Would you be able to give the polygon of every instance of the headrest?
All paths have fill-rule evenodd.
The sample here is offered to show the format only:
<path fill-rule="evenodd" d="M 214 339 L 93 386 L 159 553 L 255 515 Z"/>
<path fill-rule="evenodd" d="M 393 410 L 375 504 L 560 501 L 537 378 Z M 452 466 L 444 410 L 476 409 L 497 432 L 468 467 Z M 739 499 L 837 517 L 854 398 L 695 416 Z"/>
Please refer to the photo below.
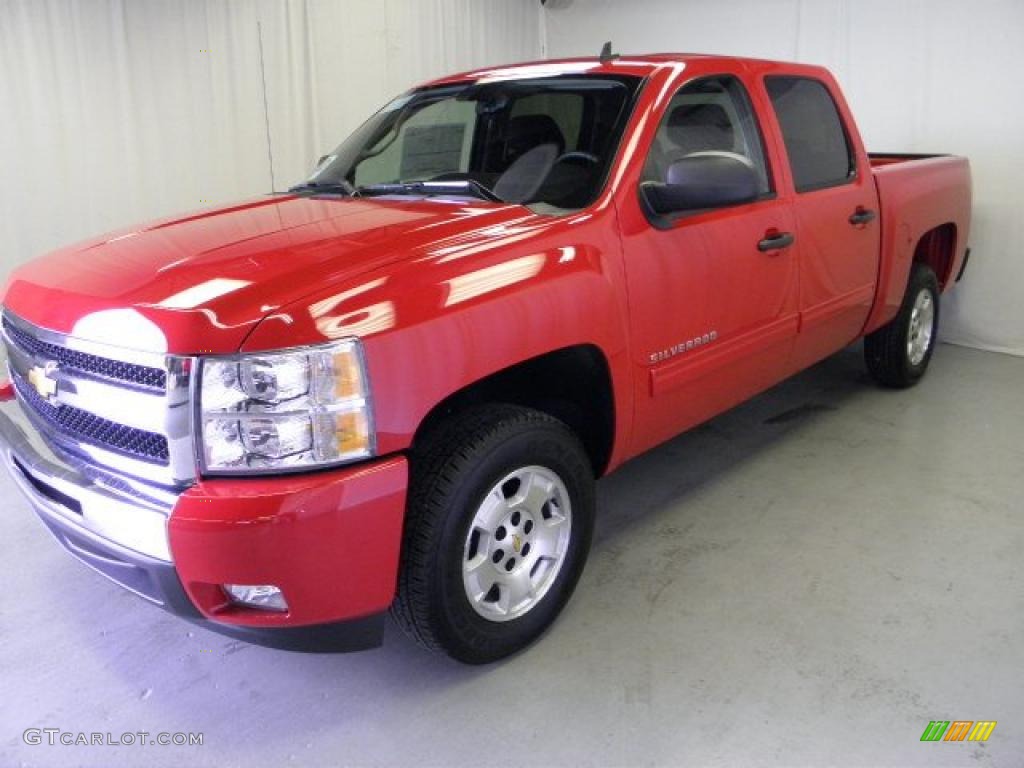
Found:
<path fill-rule="evenodd" d="M 703 151 L 730 151 L 734 149 L 734 130 L 728 114 L 724 108 L 717 104 L 686 104 L 675 108 L 670 114 L 667 125 L 667 135 L 670 141 L 682 150 L 684 154 Z"/>
<path fill-rule="evenodd" d="M 565 144 L 564 136 L 552 116 L 540 114 L 515 116 L 509 120 L 506 133 L 509 157 L 514 158 L 535 147 L 542 144 L 555 144 L 560 155 L 564 150 Z"/>

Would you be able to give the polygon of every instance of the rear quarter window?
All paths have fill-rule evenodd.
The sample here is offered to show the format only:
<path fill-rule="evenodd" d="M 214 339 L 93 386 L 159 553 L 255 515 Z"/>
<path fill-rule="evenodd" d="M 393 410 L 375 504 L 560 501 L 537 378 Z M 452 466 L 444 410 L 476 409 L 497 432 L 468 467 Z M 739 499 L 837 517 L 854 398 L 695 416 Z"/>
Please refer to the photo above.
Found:
<path fill-rule="evenodd" d="M 846 183 L 854 178 L 856 170 L 855 159 L 840 115 L 832 96 L 822 82 L 805 77 L 770 77 L 765 80 L 766 88 L 780 126 L 797 192 L 805 192 Z"/>

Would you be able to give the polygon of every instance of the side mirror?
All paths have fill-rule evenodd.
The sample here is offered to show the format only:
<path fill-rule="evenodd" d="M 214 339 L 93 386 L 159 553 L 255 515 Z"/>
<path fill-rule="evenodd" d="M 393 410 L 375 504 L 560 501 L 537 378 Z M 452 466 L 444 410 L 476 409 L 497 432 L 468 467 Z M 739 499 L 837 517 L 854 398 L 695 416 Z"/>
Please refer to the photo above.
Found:
<path fill-rule="evenodd" d="M 702 152 L 689 155 L 671 164 L 668 169 L 665 183 L 647 182 L 640 188 L 647 204 L 653 212 L 660 215 L 728 206 L 750 202 L 757 199 L 759 192 L 759 180 L 752 164 L 747 159 L 733 153 L 721 152 Z"/>

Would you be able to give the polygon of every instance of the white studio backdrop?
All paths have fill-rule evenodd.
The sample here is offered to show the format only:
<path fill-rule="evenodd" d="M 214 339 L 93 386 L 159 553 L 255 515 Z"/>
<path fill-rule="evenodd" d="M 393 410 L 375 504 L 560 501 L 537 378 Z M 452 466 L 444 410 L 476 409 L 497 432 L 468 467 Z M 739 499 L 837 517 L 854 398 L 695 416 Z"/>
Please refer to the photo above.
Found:
<path fill-rule="evenodd" d="M 157 217 L 269 192 L 273 184 L 279 190 L 303 178 L 316 160 L 390 97 L 421 81 L 458 70 L 551 56 L 594 55 L 609 38 L 620 52 L 699 51 L 813 62 L 831 67 L 844 87 L 869 148 L 880 151 L 953 152 L 971 157 L 975 183 L 973 256 L 966 278 L 944 303 L 944 339 L 1024 355 L 1024 258 L 1024 215 L 1019 214 L 1024 164 L 1024 84 L 1017 51 L 1024 36 L 1024 0 L 549 0 L 543 9 L 537 0 L 0 0 L 0 273 L 41 252 L 100 232 Z"/>
<path fill-rule="evenodd" d="M 1021 63 L 1021 42 L 1024 38 L 1024 0 L 632 0 L 549 0 L 544 8 L 548 56 L 595 55 L 609 38 L 621 52 L 681 51 L 718 53 L 814 63 L 828 66 L 840 80 L 869 151 L 955 153 L 970 157 L 974 181 L 972 256 L 965 278 L 943 302 L 942 337 L 950 341 L 1024 356 L 1024 70 Z"/>
<path fill-rule="evenodd" d="M 542 55 L 540 3 L 536 0 L 0 0 L 0 277 L 20 262 L 59 246 L 122 226 L 270 192 L 272 156 L 274 186 L 279 190 L 305 179 L 317 160 L 392 97 L 425 80 L 466 69 L 538 58 Z"/>

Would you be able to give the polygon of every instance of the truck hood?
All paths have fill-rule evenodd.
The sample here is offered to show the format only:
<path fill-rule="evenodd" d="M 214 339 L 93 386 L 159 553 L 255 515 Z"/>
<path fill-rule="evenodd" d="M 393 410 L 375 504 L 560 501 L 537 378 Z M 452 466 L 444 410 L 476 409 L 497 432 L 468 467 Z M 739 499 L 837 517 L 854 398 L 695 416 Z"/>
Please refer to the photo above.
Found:
<path fill-rule="evenodd" d="M 432 248 L 492 237 L 497 227 L 534 217 L 523 207 L 438 199 L 385 198 L 363 199 L 274 196 L 147 224 L 142 227 L 112 233 L 38 258 L 17 269 L 9 278 L 3 301 L 9 311 L 38 326 L 82 338 L 136 349 L 183 354 L 234 352 L 261 318 L 327 285 L 337 284 Z"/>

